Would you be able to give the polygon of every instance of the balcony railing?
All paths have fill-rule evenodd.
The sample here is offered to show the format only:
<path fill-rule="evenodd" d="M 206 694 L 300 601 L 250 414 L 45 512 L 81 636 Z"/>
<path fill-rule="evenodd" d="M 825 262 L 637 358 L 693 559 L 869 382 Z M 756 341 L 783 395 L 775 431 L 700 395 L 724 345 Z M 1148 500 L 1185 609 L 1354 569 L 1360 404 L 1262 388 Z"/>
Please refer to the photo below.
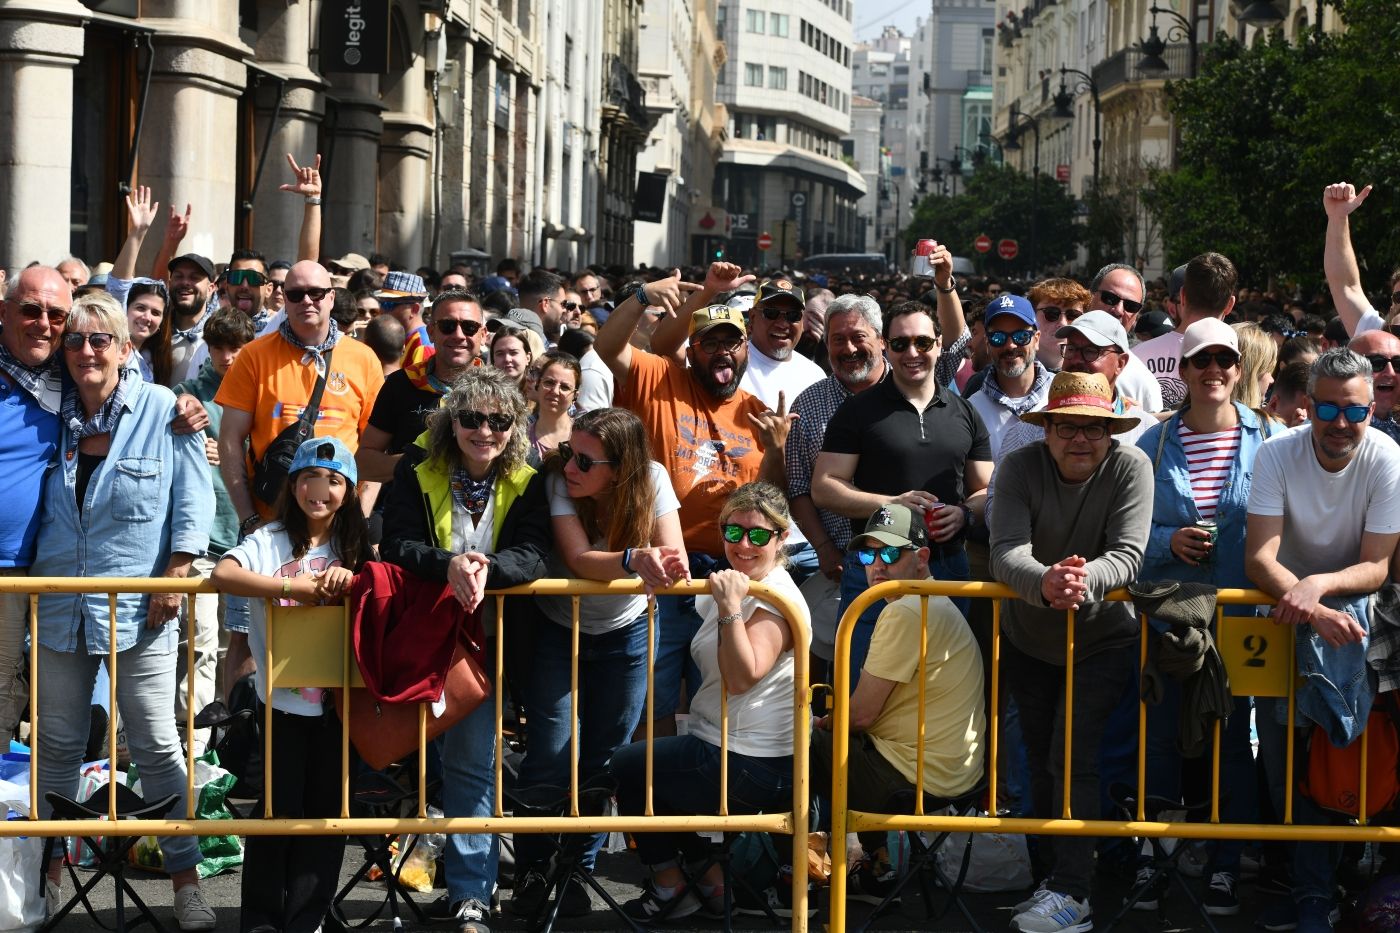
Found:
<path fill-rule="evenodd" d="M 1140 71 L 1139 66 L 1144 56 L 1139 48 L 1123 49 L 1103 61 L 1092 70 L 1101 95 L 1121 84 L 1137 81 L 1159 79 L 1178 80 L 1190 77 L 1190 49 L 1185 43 L 1168 44 L 1163 56 L 1170 69 L 1161 73 Z"/>

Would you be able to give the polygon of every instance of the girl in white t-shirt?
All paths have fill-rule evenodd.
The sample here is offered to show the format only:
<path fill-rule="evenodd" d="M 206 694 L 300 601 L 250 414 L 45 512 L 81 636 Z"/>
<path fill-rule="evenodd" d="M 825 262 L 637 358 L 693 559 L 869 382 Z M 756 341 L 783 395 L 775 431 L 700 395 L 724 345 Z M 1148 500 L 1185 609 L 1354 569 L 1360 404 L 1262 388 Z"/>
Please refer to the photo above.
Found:
<path fill-rule="evenodd" d="M 353 455 L 337 438 L 312 438 L 300 446 L 290 467 L 287 485 L 278 504 L 278 520 L 257 529 L 218 562 L 211 578 L 224 593 L 252 597 L 249 639 L 253 658 L 258 664 L 255 681 L 259 702 L 273 706 L 271 735 L 264 737 L 264 753 L 273 755 L 272 804 L 277 818 L 333 817 L 339 814 L 340 725 L 321 688 L 279 688 L 269 693 L 266 673 L 262 668 L 267 642 L 266 599 L 276 599 L 283 606 L 337 603 L 348 594 L 353 575 L 371 555 L 366 524 L 356 494 L 357 471 Z M 332 904 L 342 860 L 343 840 L 332 836 L 249 836 L 242 882 L 242 929 L 316 930 Z"/>

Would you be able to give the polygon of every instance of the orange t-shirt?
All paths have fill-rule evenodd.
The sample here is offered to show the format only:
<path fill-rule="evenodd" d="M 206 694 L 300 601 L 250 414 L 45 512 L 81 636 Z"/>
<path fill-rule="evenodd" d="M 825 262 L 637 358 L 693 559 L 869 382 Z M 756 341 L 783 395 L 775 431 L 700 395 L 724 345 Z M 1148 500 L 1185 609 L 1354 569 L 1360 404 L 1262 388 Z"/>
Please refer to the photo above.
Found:
<path fill-rule="evenodd" d="M 617 388 L 615 403 L 639 415 L 649 433 L 654 459 L 666 467 L 680 503 L 679 515 L 687 551 L 721 555 L 722 543 L 717 519 L 728 496 L 739 486 L 758 479 L 763 450 L 746 416 L 763 412 L 767 407 L 756 397 L 741 388 L 727 402 L 714 399 L 682 365 L 634 348 L 627 380 Z"/>
<path fill-rule="evenodd" d="M 301 362 L 303 351 L 292 346 L 276 331 L 252 341 L 242 349 L 220 385 L 214 402 L 252 414 L 248 475 L 253 476 L 252 465 L 281 431 L 293 424 L 309 402 L 316 382 L 316 367 Z M 315 435 L 339 437 L 352 451 L 357 449 L 360 434 L 366 425 L 385 377 L 379 359 L 363 343 L 344 336 L 335 345 L 317 417 Z"/>

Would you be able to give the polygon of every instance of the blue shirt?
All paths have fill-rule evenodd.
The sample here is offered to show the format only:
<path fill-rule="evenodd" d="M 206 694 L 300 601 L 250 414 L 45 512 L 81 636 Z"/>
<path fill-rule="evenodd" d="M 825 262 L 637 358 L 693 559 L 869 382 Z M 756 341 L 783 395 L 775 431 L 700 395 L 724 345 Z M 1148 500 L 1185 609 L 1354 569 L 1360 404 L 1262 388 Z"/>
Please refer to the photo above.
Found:
<path fill-rule="evenodd" d="M 173 552 L 201 555 L 208 546 L 208 531 L 214 516 L 214 499 L 202 434 L 174 435 L 170 426 L 176 415 L 174 394 L 163 386 L 133 381 L 124 399 L 122 412 L 111 435 L 109 451 L 88 482 L 82 514 L 76 506 L 77 439 L 65 428 L 59 444 L 59 465 L 45 480 L 42 519 L 31 575 L 81 577 L 161 577 Z M 81 628 L 85 650 L 90 654 L 106 654 L 109 630 L 108 594 L 53 594 L 39 597 L 39 643 L 52 650 L 74 652 Z M 145 627 L 149 596 L 129 593 L 117 595 L 117 650 L 162 638 L 175 642 L 179 626 L 172 622 L 158 630 Z"/>
<path fill-rule="evenodd" d="M 40 519 L 40 509 L 45 471 L 54 462 L 59 439 L 59 417 L 44 410 L 34 398 L 4 374 L 0 372 L 0 476 L 5 478 L 5 508 L 0 509 L 0 568 L 28 567 L 33 562 Z"/>

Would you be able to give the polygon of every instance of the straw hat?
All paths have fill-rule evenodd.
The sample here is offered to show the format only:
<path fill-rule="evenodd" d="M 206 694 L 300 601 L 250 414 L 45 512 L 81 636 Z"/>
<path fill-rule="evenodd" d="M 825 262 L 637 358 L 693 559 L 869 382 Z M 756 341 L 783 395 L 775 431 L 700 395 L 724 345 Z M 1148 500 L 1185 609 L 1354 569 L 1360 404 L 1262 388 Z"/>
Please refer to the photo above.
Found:
<path fill-rule="evenodd" d="M 1052 383 L 1045 408 L 1020 415 L 1022 421 L 1045 428 L 1047 415 L 1088 416 L 1102 418 L 1109 422 L 1108 426 L 1110 433 L 1117 434 L 1131 430 L 1141 422 L 1135 415 L 1116 413 L 1112 390 L 1106 378 L 1098 373 L 1066 372 L 1057 373 Z"/>

